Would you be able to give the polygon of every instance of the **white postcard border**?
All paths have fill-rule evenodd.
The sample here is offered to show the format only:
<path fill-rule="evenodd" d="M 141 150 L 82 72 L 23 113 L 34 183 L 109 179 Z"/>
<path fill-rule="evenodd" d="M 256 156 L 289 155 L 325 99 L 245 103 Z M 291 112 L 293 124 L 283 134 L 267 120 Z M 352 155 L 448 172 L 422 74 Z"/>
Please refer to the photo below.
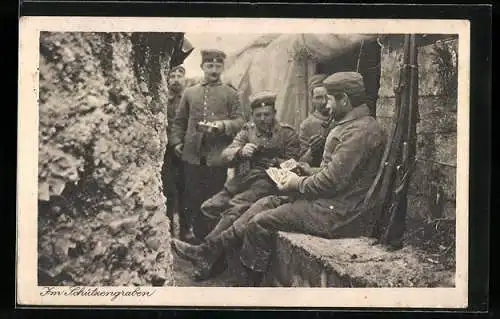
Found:
<path fill-rule="evenodd" d="M 19 70 L 18 144 L 17 223 L 16 297 L 19 305 L 132 306 L 226 306 L 239 307 L 248 306 L 271 307 L 383 307 L 462 308 L 468 305 L 468 232 L 469 102 L 469 88 L 470 24 L 468 20 L 342 19 L 309 19 L 187 18 L 75 17 L 20 17 Z M 114 297 L 76 296 L 70 294 L 71 287 L 53 287 L 52 291 L 60 291 L 59 296 L 49 294 L 46 288 L 37 286 L 37 223 L 38 129 L 38 81 L 39 31 L 76 32 L 80 31 L 109 32 L 133 32 L 150 31 L 204 33 L 214 32 L 237 33 L 321 33 L 424 33 L 459 34 L 459 66 L 457 130 L 456 231 L 456 288 L 216 288 L 194 287 L 138 287 L 140 291 L 153 293 L 148 297 L 130 296 L 135 289 L 130 287 L 94 287 L 97 292 L 115 292 L 123 290 L 130 294 Z M 87 291 L 94 289 L 86 286 Z"/>

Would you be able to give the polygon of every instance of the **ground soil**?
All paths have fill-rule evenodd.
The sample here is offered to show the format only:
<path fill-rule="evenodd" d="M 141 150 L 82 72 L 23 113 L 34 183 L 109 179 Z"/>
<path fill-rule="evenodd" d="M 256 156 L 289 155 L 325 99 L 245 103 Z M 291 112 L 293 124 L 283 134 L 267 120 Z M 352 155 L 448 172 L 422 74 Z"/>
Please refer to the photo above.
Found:
<path fill-rule="evenodd" d="M 413 246 L 422 252 L 420 258 L 428 262 L 434 263 L 438 269 L 447 270 L 455 270 L 455 265 L 456 261 L 455 254 L 456 253 L 455 246 L 455 220 L 439 219 L 433 220 L 412 220 L 407 222 L 407 231 L 404 237 L 404 244 Z"/>

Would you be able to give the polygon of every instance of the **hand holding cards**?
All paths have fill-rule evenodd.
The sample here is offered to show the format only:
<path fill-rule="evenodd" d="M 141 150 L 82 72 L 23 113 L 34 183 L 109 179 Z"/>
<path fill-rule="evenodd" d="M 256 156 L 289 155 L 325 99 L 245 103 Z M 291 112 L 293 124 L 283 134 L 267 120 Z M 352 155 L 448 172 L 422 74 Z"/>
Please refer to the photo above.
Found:
<path fill-rule="evenodd" d="M 266 172 L 269 176 L 278 186 L 284 184 L 288 178 L 289 174 L 294 174 L 288 170 L 278 168 L 274 167 L 270 167 L 270 168 L 266 170 Z"/>
<path fill-rule="evenodd" d="M 281 169 L 291 171 L 298 167 L 298 162 L 296 161 L 292 158 L 280 164 Z"/>
<path fill-rule="evenodd" d="M 286 182 L 290 175 L 294 175 L 296 174 L 291 171 L 298 167 L 298 163 L 293 159 L 290 159 L 280 164 L 280 168 L 273 167 L 267 168 L 266 172 L 271 179 L 278 185 L 282 185 Z"/>
<path fill-rule="evenodd" d="M 201 121 L 197 123 L 197 130 L 203 132 L 207 133 L 218 134 L 222 132 L 223 130 L 223 126 L 220 124 L 221 123 L 216 121 L 214 122 Z"/>

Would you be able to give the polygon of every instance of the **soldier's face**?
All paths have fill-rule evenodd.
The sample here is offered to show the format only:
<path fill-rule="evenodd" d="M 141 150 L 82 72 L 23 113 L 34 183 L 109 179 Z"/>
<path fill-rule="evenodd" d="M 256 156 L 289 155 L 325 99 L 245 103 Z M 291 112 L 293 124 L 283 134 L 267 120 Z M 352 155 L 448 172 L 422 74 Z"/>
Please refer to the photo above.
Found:
<path fill-rule="evenodd" d="M 206 62 L 201 65 L 201 67 L 203 72 L 206 80 L 211 81 L 215 81 L 219 80 L 222 72 L 223 72 L 224 68 L 224 64 L 219 62 Z"/>
<path fill-rule="evenodd" d="M 173 90 L 174 91 L 178 91 L 184 87 L 186 83 L 185 73 L 178 69 L 171 72 L 169 73 L 168 80 L 169 89 Z"/>
<path fill-rule="evenodd" d="M 352 107 L 350 103 L 349 98 L 346 93 L 337 93 L 339 94 L 334 94 L 334 98 L 335 102 L 332 107 L 331 111 L 333 116 L 336 121 L 338 121 L 344 118 L 348 112 L 352 110 Z"/>
<path fill-rule="evenodd" d="M 273 106 L 262 106 L 260 107 L 254 108 L 252 112 L 252 117 L 253 121 L 258 129 L 263 130 L 269 130 L 273 124 L 274 122 L 275 114 L 275 110 Z"/>
<path fill-rule="evenodd" d="M 313 89 L 312 96 L 312 104 L 314 109 L 322 113 L 325 113 L 329 111 L 326 106 L 327 106 L 328 98 L 327 90 L 323 87 L 317 87 Z"/>

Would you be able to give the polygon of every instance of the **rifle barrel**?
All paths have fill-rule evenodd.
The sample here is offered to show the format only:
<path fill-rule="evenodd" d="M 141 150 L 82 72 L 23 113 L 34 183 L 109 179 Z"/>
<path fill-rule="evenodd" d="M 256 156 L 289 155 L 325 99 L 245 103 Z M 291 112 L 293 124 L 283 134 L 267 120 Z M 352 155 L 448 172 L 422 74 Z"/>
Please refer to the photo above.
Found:
<path fill-rule="evenodd" d="M 410 50 L 409 65 L 410 69 L 409 96 L 409 105 L 408 124 L 406 136 L 406 140 L 410 143 L 409 154 L 411 158 L 415 155 L 416 121 L 416 117 L 418 98 L 418 55 L 416 44 L 416 35 L 412 34 L 410 37 Z"/>

